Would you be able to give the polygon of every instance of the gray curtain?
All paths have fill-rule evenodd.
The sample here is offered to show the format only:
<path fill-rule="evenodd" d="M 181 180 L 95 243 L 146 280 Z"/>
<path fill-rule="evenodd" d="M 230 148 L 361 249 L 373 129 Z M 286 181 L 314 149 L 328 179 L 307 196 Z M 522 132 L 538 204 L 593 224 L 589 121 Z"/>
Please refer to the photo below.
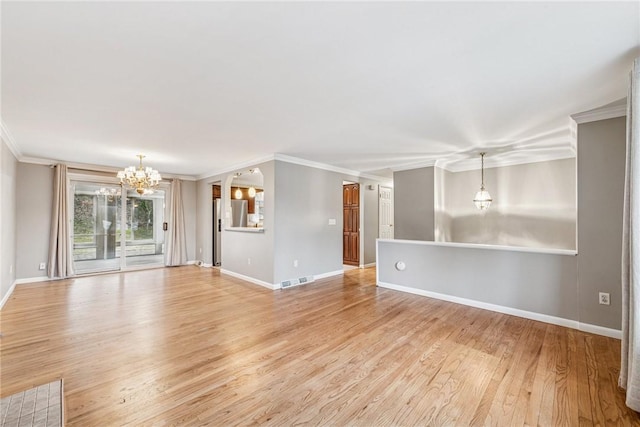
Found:
<path fill-rule="evenodd" d="M 181 187 L 181 180 L 175 179 L 171 183 L 170 208 L 168 226 L 165 248 L 165 266 L 171 266 L 184 265 L 187 261 L 185 226 Z"/>
<path fill-rule="evenodd" d="M 640 57 L 634 61 L 631 73 L 628 97 L 627 116 L 627 139 L 625 185 L 623 221 L 622 276 L 622 306 L 623 310 L 622 331 L 621 367 L 619 381 L 619 385 L 626 390 L 626 405 L 636 411 L 640 411 L 640 144 Z"/>
<path fill-rule="evenodd" d="M 54 171 L 53 196 L 52 207 L 48 267 L 48 278 L 65 278 L 74 275 L 73 266 L 73 257 L 70 239 L 70 232 L 71 222 L 69 202 L 69 189 L 67 181 L 67 166 L 62 164 L 56 164 Z"/>

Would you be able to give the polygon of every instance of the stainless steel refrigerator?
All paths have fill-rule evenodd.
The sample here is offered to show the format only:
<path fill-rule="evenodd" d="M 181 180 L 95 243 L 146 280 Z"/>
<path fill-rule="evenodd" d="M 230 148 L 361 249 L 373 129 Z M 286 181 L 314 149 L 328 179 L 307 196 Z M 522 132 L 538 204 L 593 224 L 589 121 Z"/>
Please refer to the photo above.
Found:
<path fill-rule="evenodd" d="M 221 211 L 222 213 L 222 199 L 214 199 L 213 204 L 213 266 L 221 266 L 221 244 L 222 222 Z"/>
<path fill-rule="evenodd" d="M 247 227 L 248 211 L 248 200 L 231 200 L 232 220 L 231 227 Z"/>

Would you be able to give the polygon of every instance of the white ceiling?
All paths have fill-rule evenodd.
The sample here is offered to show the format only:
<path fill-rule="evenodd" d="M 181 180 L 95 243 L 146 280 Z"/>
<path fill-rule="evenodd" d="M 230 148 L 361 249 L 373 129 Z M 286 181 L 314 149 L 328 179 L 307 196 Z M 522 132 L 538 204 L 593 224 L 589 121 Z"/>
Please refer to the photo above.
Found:
<path fill-rule="evenodd" d="M 1 2 L 1 111 L 3 124 L 21 158 L 42 158 L 117 167 L 136 163 L 136 153 L 146 154 L 145 163 L 165 173 L 200 176 L 277 153 L 369 173 L 388 173 L 388 168 L 446 158 L 476 157 L 480 150 L 488 151 L 487 158 L 513 152 L 533 158 L 572 155 L 570 116 L 626 97 L 628 73 L 633 59 L 640 55 L 640 2 L 613 3 L 609 2 L 530 3 L 338 2 L 231 3 L 209 2 Z"/>

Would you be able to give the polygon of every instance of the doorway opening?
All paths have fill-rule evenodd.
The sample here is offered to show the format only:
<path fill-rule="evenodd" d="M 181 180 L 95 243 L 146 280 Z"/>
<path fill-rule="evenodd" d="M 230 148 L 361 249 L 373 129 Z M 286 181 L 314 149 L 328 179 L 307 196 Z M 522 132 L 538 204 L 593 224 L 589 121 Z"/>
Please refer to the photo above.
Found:
<path fill-rule="evenodd" d="M 213 232 L 212 239 L 212 266 L 221 266 L 221 252 L 222 216 L 221 216 L 224 211 L 222 207 L 222 201 L 221 182 L 213 183 L 212 190 L 212 201 L 213 205 L 212 228 Z"/>
<path fill-rule="evenodd" d="M 359 267 L 360 262 L 360 187 L 358 183 L 349 183 L 343 182 L 343 265 Z"/>
<path fill-rule="evenodd" d="M 394 239 L 393 218 L 394 220 L 393 201 L 393 188 L 386 186 L 379 186 L 379 238 L 384 239 Z"/>

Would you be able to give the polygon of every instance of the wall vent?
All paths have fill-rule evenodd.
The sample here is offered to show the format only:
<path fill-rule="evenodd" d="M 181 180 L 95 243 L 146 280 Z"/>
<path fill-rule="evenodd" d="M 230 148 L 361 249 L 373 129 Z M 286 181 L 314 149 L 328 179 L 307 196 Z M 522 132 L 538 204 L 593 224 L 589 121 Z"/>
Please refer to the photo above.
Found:
<path fill-rule="evenodd" d="M 281 282 L 281 288 L 287 288 L 293 286 L 292 281 L 289 280 Z"/>
<path fill-rule="evenodd" d="M 302 284 L 305 284 L 313 282 L 314 280 L 313 276 L 306 276 L 295 279 L 292 279 L 284 281 L 281 282 L 281 288 L 283 289 L 295 286 Z"/>

